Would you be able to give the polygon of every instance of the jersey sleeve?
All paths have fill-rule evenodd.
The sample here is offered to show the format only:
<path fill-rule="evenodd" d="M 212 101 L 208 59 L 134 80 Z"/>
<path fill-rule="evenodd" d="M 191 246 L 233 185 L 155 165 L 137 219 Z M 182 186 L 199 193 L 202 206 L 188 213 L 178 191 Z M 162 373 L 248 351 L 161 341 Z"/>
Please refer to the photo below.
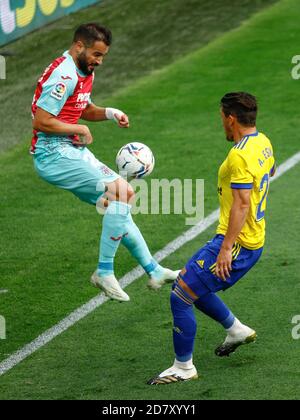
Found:
<path fill-rule="evenodd" d="M 233 149 L 229 156 L 229 167 L 231 178 L 231 189 L 253 189 L 254 178 L 249 169 L 248 163 L 245 157 L 241 156 L 241 155 L 237 150 Z"/>
<path fill-rule="evenodd" d="M 67 78 L 63 79 L 60 71 L 57 69 L 53 71 L 53 72 L 47 81 L 43 84 L 42 88 L 42 92 L 40 97 L 37 102 L 37 106 L 48 112 L 53 115 L 57 116 L 60 112 L 65 104 L 67 100 L 74 92 L 76 85 L 76 80 L 73 78 Z"/>

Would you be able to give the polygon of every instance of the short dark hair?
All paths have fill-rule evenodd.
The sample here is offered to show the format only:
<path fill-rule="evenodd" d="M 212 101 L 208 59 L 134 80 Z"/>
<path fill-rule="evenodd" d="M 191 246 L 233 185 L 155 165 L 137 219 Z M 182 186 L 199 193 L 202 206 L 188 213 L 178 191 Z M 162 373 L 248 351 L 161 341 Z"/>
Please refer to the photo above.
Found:
<path fill-rule="evenodd" d="M 108 46 L 110 46 L 112 41 L 112 35 L 111 31 L 107 28 L 96 23 L 86 23 L 88 24 L 83 24 L 79 26 L 76 30 L 74 35 L 73 42 L 82 41 L 87 48 L 93 46 L 96 41 L 100 41 L 104 42 Z"/>
<path fill-rule="evenodd" d="M 239 123 L 244 126 L 248 127 L 252 127 L 256 125 L 256 121 L 258 109 L 258 106 L 256 97 L 248 93 L 244 92 L 234 92 L 226 94 L 221 100 L 222 109 L 226 117 L 230 115 L 236 116 Z"/>

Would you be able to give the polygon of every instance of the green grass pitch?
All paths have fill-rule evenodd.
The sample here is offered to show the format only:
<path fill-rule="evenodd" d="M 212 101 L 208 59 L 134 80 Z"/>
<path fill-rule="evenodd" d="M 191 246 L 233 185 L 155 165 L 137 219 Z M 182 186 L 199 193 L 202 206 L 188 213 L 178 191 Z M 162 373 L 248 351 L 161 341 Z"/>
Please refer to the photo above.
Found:
<path fill-rule="evenodd" d="M 256 344 L 242 348 L 227 360 L 215 358 L 214 347 L 225 337 L 221 327 L 198 313 L 198 332 L 194 357 L 201 377 L 199 381 L 160 387 L 149 387 L 144 383 L 153 375 L 170 366 L 173 360 L 172 343 L 172 322 L 169 307 L 169 286 L 157 293 L 151 293 L 145 288 L 146 276 L 126 288 L 132 300 L 130 304 L 106 303 L 89 316 L 0 378 L 0 399 L 298 399 L 299 373 L 298 357 L 300 342 L 292 339 L 292 317 L 299 313 L 298 285 L 299 262 L 297 233 L 300 220 L 298 178 L 300 171 L 299 165 L 272 184 L 268 203 L 267 226 L 267 242 L 262 260 L 239 284 L 222 296 L 239 318 L 256 329 L 259 337 Z M 170 58 L 168 65 L 136 81 L 104 101 L 126 110 L 133 121 L 129 131 L 119 130 L 110 122 L 91 126 L 95 139 L 92 149 L 103 161 L 113 166 L 114 156 L 121 145 L 133 139 L 143 141 L 153 149 L 157 162 L 153 176 L 157 178 L 204 178 L 206 187 L 205 204 L 206 216 L 217 207 L 216 180 L 218 168 L 230 146 L 226 144 L 219 116 L 218 104 L 221 96 L 230 90 L 246 90 L 257 94 L 260 104 L 259 128 L 272 139 L 278 164 L 299 151 L 298 132 L 298 82 L 291 78 L 291 58 L 299 52 L 298 20 L 299 6 L 297 0 L 283 0 L 256 15 L 236 29 L 218 37 L 207 45 L 179 59 Z M 93 208 L 81 203 L 70 195 L 45 184 L 35 176 L 25 145 L 21 145 L 0 157 L 1 187 L 0 288 L 9 289 L 9 293 L 0 296 L 0 312 L 7 320 L 7 340 L 0 342 L 0 361 L 35 338 L 96 294 L 87 281 L 97 260 L 98 244 L 101 222 Z M 149 216 L 136 217 L 152 250 L 156 251 L 187 229 L 183 216 Z M 173 268 L 183 266 L 187 259 L 214 234 L 214 226 L 163 262 Z M 116 264 L 119 277 L 136 265 L 125 250 L 120 250 Z"/>

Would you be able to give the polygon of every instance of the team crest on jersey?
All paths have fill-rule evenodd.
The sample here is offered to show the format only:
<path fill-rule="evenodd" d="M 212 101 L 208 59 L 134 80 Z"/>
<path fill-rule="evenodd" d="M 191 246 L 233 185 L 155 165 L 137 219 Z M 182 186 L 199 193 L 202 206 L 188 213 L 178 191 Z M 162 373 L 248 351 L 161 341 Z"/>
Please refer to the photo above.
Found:
<path fill-rule="evenodd" d="M 66 91 L 66 85 L 62 82 L 58 82 L 55 86 L 53 90 L 52 91 L 50 96 L 51 96 L 57 99 L 57 100 L 61 100 L 63 97 Z"/>

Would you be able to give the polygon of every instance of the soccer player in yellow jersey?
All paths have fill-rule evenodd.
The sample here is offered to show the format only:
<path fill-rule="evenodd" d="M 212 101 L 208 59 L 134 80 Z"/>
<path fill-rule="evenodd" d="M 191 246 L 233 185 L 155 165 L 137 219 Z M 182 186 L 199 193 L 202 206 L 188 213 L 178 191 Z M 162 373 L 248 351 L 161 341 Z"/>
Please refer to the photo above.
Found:
<path fill-rule="evenodd" d="M 225 94 L 221 101 L 221 115 L 227 140 L 233 142 L 234 145 L 219 170 L 218 189 L 221 211 L 217 235 L 193 256 L 182 271 L 173 286 L 171 297 L 171 306 L 174 320 L 173 337 L 175 360 L 173 366 L 148 382 L 151 386 L 195 379 L 199 376 L 192 359 L 196 329 L 196 322 L 192 305 L 222 325 L 227 332 L 226 340 L 215 350 L 216 356 L 228 356 L 241 345 L 253 342 L 256 338 L 256 332 L 239 321 L 215 293 L 230 288 L 248 272 L 257 262 L 262 254 L 265 238 L 265 213 L 270 181 L 276 170 L 271 142 L 265 135 L 257 131 L 256 125 L 257 109 L 257 100 L 253 95 L 243 92 Z"/>

